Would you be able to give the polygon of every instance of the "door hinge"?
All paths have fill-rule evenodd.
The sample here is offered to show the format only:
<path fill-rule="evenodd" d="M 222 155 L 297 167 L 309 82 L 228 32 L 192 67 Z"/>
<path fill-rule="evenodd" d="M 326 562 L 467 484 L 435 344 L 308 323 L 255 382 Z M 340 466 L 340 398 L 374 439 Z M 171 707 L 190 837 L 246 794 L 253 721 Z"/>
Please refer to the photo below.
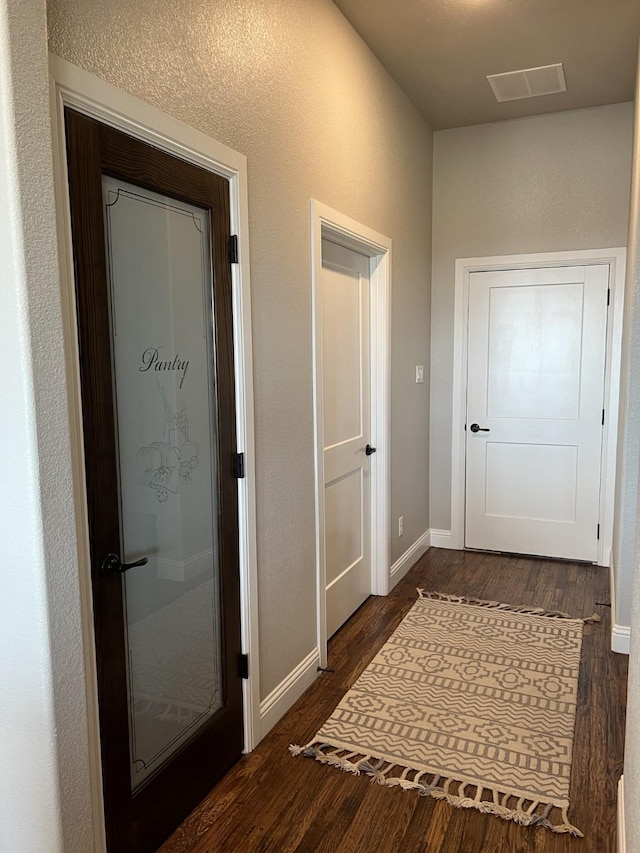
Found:
<path fill-rule="evenodd" d="M 249 659 L 247 654 L 240 654 L 238 659 L 239 671 L 239 677 L 243 679 L 249 679 Z"/>
<path fill-rule="evenodd" d="M 605 423 L 605 409 L 603 409 L 602 412 L 602 425 L 606 424 Z"/>
<path fill-rule="evenodd" d="M 237 235 L 232 235 L 229 239 L 229 264 L 238 264 L 238 240 Z"/>
<path fill-rule="evenodd" d="M 610 304 L 610 296 L 611 292 L 610 287 L 607 291 L 607 306 L 611 305 Z"/>
<path fill-rule="evenodd" d="M 244 453 L 236 453 L 234 463 L 234 475 L 237 479 L 241 479 L 245 478 Z"/>
<path fill-rule="evenodd" d="M 600 537 L 600 524 L 598 524 L 597 527 L 597 538 L 599 541 Z"/>

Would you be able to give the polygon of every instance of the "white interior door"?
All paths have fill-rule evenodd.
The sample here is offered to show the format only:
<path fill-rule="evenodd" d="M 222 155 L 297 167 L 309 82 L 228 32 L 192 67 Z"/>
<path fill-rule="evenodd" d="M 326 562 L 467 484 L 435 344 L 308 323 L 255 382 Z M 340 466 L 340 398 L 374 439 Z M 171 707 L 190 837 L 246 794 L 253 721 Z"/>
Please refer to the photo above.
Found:
<path fill-rule="evenodd" d="M 469 290 L 468 377 L 466 432 L 466 524 L 465 543 L 466 547 L 593 561 L 597 558 L 608 286 L 608 265 L 471 273 Z"/>
<path fill-rule="evenodd" d="M 322 380 L 324 447 L 324 496 L 327 636 L 331 636 L 371 593 L 370 520 L 370 488 L 369 467 L 371 460 L 366 451 L 370 438 L 370 332 L 369 305 L 370 297 L 369 258 L 355 251 L 322 239 Z"/>

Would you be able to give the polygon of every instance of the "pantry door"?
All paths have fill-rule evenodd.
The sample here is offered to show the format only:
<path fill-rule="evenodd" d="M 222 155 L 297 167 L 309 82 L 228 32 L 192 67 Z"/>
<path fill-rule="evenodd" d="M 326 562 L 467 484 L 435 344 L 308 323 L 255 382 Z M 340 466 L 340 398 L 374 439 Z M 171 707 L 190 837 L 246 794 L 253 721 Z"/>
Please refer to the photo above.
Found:
<path fill-rule="evenodd" d="M 470 273 L 469 291 L 467 411 L 466 428 L 466 547 L 596 562 L 598 543 L 609 266 L 583 266 Z"/>
<path fill-rule="evenodd" d="M 229 188 L 226 180 L 71 111 L 66 112 L 66 127 L 81 374 L 82 403 L 107 843 L 110 853 L 155 851 L 240 755 L 243 748 L 237 490 L 231 284 L 229 260 Z"/>

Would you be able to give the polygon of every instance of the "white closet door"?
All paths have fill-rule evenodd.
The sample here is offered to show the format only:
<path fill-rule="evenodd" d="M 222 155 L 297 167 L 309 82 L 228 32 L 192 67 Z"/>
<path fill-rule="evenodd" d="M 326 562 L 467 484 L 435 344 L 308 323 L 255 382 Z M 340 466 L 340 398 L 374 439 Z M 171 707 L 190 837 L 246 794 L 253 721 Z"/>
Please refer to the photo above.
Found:
<path fill-rule="evenodd" d="M 327 636 L 331 636 L 371 593 L 370 534 L 370 460 L 365 451 L 370 438 L 369 258 L 355 251 L 332 243 L 325 239 L 322 243 L 322 380 L 324 424 L 324 472 Z"/>
<path fill-rule="evenodd" d="M 466 547 L 592 561 L 597 557 L 608 281 L 607 265 L 473 273 L 469 278 L 468 377 L 466 436 Z"/>

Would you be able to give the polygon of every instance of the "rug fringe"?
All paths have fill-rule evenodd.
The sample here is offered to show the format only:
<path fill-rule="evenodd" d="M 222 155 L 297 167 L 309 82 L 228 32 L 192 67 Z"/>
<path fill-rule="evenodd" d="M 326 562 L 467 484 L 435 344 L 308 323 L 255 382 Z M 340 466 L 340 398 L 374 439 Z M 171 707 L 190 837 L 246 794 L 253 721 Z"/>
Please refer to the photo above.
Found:
<path fill-rule="evenodd" d="M 575 619 L 569 614 L 558 611 L 553 611 L 537 607 L 511 605 L 506 603 L 457 595 L 452 595 L 416 588 L 420 598 L 446 601 L 514 612 L 530 615 L 544 616 L 549 618 L 568 619 Z M 595 612 L 592 616 L 579 620 L 586 624 L 600 622 L 601 618 Z"/>
<path fill-rule="evenodd" d="M 293 756 L 303 755 L 314 759 L 321 763 L 331 765 L 356 775 L 367 774 L 374 783 L 390 787 L 399 787 L 405 790 L 416 790 L 419 795 L 445 801 L 455 808 L 472 808 L 482 813 L 491 814 L 524 826 L 542 826 L 556 833 L 566 833 L 576 837 L 583 837 L 583 833 L 569 822 L 567 806 L 559 806 L 481 786 L 471 781 L 457 780 L 391 763 L 368 755 L 363 755 L 320 741 L 312 741 L 305 746 L 290 745 L 289 750 Z M 561 823 L 553 824 L 549 818 L 553 808 L 561 812 Z M 467 788 L 475 789 L 475 796 L 467 796 Z M 450 787 L 458 785 L 457 794 L 450 793 Z M 401 776 L 389 776 L 391 772 L 401 770 Z M 517 801 L 514 807 L 507 805 L 512 798 Z M 432 776 L 430 785 L 423 780 L 426 776 Z M 357 761 L 350 760 L 355 755 L 362 755 Z M 413 779 L 407 778 L 411 772 L 415 774 Z M 483 799 L 484 794 L 492 799 Z"/>

